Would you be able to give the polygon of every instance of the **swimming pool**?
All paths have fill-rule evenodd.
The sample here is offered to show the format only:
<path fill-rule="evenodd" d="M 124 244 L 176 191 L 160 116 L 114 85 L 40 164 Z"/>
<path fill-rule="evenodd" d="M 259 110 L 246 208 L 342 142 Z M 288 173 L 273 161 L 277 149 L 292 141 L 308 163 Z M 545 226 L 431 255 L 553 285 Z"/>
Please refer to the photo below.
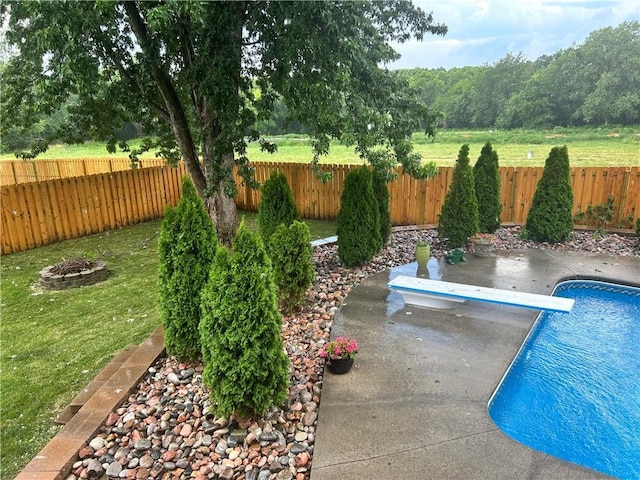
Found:
<path fill-rule="evenodd" d="M 578 280 L 563 282 L 556 286 L 553 295 L 576 299 L 575 305 L 570 313 L 544 312 L 539 315 L 530 332 L 489 402 L 488 412 L 495 424 L 508 436 L 534 449 L 615 477 L 630 479 L 640 479 L 640 289 L 603 282 Z"/>

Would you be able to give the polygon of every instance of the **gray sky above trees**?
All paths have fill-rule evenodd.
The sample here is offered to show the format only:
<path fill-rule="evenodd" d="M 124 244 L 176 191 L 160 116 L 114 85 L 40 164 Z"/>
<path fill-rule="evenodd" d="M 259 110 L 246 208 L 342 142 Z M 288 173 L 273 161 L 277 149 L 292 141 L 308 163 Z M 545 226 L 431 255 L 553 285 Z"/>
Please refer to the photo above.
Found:
<path fill-rule="evenodd" d="M 491 64 L 511 53 L 516 54 L 522 52 L 527 59 L 534 60 L 544 54 L 549 55 L 573 45 L 582 43 L 591 31 L 607 27 L 614 27 L 625 21 L 640 20 L 640 0 L 450 0 L 446 2 L 435 0 L 413 0 L 415 4 L 427 12 L 432 11 L 436 22 L 447 24 L 449 31 L 445 37 L 426 36 L 423 42 L 412 41 L 395 47 L 402 55 L 402 59 L 389 66 L 393 69 L 421 67 L 426 68 L 447 68 Z"/>

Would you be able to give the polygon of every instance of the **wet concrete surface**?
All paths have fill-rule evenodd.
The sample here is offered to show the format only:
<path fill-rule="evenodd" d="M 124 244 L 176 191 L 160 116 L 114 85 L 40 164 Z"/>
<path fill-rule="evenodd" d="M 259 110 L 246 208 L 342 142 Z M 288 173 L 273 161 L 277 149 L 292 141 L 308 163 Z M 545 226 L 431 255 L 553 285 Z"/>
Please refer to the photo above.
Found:
<path fill-rule="evenodd" d="M 531 249 L 502 251 L 489 258 L 468 257 L 467 262 L 450 265 L 432 258 L 426 269 L 414 263 L 372 276 L 352 291 L 334 321 L 332 336 L 345 335 L 357 338 L 360 350 L 354 368 L 344 376 L 325 373 L 311 475 L 312 480 L 345 479 L 351 480 L 370 479 L 596 479 L 608 477 L 530 449 L 509 438 L 498 429 L 487 414 L 487 403 L 540 311 L 480 302 L 468 301 L 452 310 L 437 310 L 404 305 L 401 296 L 387 287 L 387 282 L 396 275 L 410 275 L 461 283 L 550 295 L 558 280 L 582 277 L 598 277 L 640 284 L 640 258 L 597 255 Z"/>

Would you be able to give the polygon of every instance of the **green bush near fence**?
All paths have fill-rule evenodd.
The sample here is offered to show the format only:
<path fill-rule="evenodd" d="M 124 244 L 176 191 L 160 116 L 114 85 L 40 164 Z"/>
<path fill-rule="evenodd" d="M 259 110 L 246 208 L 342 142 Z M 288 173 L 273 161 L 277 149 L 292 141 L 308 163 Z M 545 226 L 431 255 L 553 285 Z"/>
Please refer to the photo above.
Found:
<path fill-rule="evenodd" d="M 552 148 L 546 161 L 542 176 L 534 194 L 523 234 L 526 238 L 538 242 L 558 243 L 567 239 L 574 226 L 572 213 L 573 201 L 573 193 L 570 178 L 570 167 L 567 146 Z"/>
<path fill-rule="evenodd" d="M 438 236 L 447 239 L 447 244 L 450 249 L 462 247 L 468 242 L 468 238 L 478 232 L 478 203 L 476 197 L 473 172 L 469 162 L 469 147 L 466 143 L 460 149 L 454 170 L 452 183 L 446 195 L 439 219 L 438 226 Z"/>
<path fill-rule="evenodd" d="M 271 238 L 271 245 L 269 253 L 273 267 L 274 281 L 278 290 L 278 298 L 283 312 L 290 313 L 302 304 L 306 292 L 314 279 L 314 271 L 312 263 L 312 249 L 309 229 L 305 223 L 296 221 L 289 225 L 279 224 Z"/>
<path fill-rule="evenodd" d="M 372 176 L 372 185 L 375 199 L 377 200 L 380 216 L 380 231 L 382 246 L 386 245 L 390 237 L 392 229 L 390 206 L 390 198 L 388 186 L 389 174 L 387 170 L 382 168 L 377 167 L 373 169 Z"/>
<path fill-rule="evenodd" d="M 347 268 L 363 264 L 372 259 L 382 246 L 382 241 L 380 233 L 380 216 L 378 204 L 373 191 L 371 172 L 364 166 L 358 169 L 350 171 L 345 180 L 342 194 L 340 200 L 340 209 L 337 220 L 338 254 L 341 261 Z"/>
<path fill-rule="evenodd" d="M 201 354 L 199 326 L 201 313 L 200 306 L 200 293 L 207 281 L 217 242 L 214 226 L 190 180 L 185 176 L 182 185 L 182 194 L 177 208 L 167 207 L 162 224 L 158 247 L 159 261 L 159 298 L 167 352 L 181 360 L 190 361 L 197 360 Z"/>
<path fill-rule="evenodd" d="M 500 195 L 501 189 L 501 184 L 499 170 L 498 154 L 492 147 L 489 141 L 483 147 L 480 155 L 476 163 L 473 168 L 473 172 L 476 196 L 478 204 L 478 231 L 482 233 L 493 233 L 500 227 L 502 206 Z"/>
<path fill-rule="evenodd" d="M 293 223 L 293 221 L 300 221 L 300 217 L 290 188 L 287 181 L 286 177 L 283 173 L 273 172 L 262 187 L 262 193 L 261 200 L 258 207 L 258 220 L 260 233 L 264 242 L 268 245 L 271 236 L 280 224 L 287 226 Z"/>

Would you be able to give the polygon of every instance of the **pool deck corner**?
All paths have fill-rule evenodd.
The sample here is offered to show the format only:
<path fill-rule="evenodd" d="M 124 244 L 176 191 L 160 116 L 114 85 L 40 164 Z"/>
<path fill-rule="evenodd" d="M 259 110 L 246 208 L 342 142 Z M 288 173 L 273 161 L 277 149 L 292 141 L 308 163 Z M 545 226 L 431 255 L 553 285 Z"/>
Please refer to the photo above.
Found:
<path fill-rule="evenodd" d="M 548 295 L 559 280 L 596 277 L 640 285 L 640 257 L 620 257 L 533 249 L 501 251 L 489 258 L 470 257 L 468 262 L 449 266 L 442 260 L 430 259 L 428 271 L 411 264 L 372 276 L 352 291 L 335 319 L 331 335 L 354 336 L 360 348 L 354 369 L 343 376 L 325 372 L 311 474 L 312 480 L 343 478 L 351 480 L 416 478 L 425 479 L 489 479 L 572 480 L 603 479 L 609 477 L 529 449 L 504 435 L 487 415 L 487 403 L 540 312 L 470 300 L 452 310 L 436 310 L 404 305 L 399 294 L 390 290 L 386 284 L 396 275 L 428 276 L 446 281 Z"/>

